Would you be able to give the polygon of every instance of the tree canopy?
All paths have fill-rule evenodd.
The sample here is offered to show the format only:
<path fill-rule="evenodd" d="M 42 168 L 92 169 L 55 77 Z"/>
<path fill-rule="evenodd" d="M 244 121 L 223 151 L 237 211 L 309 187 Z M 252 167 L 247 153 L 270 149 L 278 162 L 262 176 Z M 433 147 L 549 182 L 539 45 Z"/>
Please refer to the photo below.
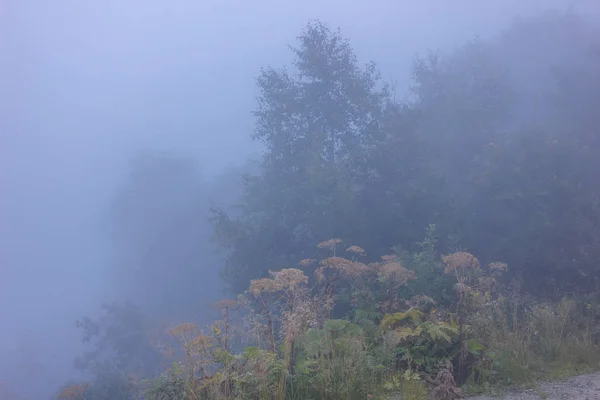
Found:
<path fill-rule="evenodd" d="M 472 41 L 452 53 L 431 52 L 414 60 L 410 102 L 396 102 L 374 64 L 360 64 L 347 38 L 319 21 L 308 24 L 292 48 L 295 59 L 289 68 L 264 68 L 256 81 L 260 92 L 257 102 L 255 138 L 265 143 L 260 175 L 246 180 L 241 212 L 234 218 L 221 210 L 213 210 L 215 234 L 228 253 L 223 275 L 234 291 L 241 291 L 249 281 L 272 270 L 314 256 L 314 244 L 332 237 L 364 245 L 367 254 L 382 254 L 395 245 L 410 246 L 422 237 L 424 228 L 433 222 L 437 226 L 441 247 L 463 246 L 487 260 L 502 259 L 510 263 L 512 273 L 532 288 L 588 289 L 598 286 L 600 181 L 595 176 L 599 163 L 598 79 L 600 60 L 598 36 L 586 21 L 569 13 L 518 21 L 497 38 Z M 571 56 L 567 62 L 560 54 Z"/>

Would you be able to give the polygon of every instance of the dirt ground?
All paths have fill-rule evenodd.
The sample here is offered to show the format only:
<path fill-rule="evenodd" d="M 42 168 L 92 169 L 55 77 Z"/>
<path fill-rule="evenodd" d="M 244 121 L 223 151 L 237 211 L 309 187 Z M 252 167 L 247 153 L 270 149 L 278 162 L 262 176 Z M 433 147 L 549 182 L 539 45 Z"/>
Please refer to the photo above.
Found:
<path fill-rule="evenodd" d="M 470 397 L 466 400 L 600 400 L 600 373 L 591 374 L 574 377 L 561 382 L 554 382 L 542 383 L 535 391 L 534 389 L 511 392 L 499 397 L 484 396 Z"/>

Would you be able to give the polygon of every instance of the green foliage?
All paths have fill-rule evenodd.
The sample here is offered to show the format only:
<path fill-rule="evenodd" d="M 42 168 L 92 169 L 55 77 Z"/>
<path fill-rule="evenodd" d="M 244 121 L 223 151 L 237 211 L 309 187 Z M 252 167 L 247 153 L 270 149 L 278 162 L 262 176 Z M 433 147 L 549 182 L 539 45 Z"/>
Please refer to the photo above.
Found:
<path fill-rule="evenodd" d="M 289 68 L 264 68 L 257 81 L 260 92 L 257 106 L 255 138 L 266 144 L 260 174 L 246 181 L 243 206 L 236 218 L 215 210 L 214 227 L 229 256 L 223 273 L 235 292 L 241 292 L 251 279 L 268 274 L 268 270 L 316 255 L 311 245 L 320 238 L 335 237 L 362 244 L 369 254 L 382 254 L 394 245 L 409 246 L 421 237 L 423 226 L 435 221 L 435 236 L 422 243 L 411 263 L 405 262 L 420 277 L 411 284 L 413 293 L 427 295 L 438 302 L 448 301 L 452 291 L 438 279 L 433 252 L 457 252 L 457 240 L 484 259 L 502 259 L 512 265 L 511 276 L 523 275 L 525 284 L 547 293 L 548 289 L 597 288 L 597 269 L 600 210 L 596 200 L 600 186 L 592 171 L 600 169 L 597 154 L 600 144 L 593 133 L 598 121 L 598 113 L 591 111 L 598 100 L 595 84 L 600 58 L 590 51 L 594 28 L 571 13 L 515 24 L 497 39 L 471 41 L 450 54 L 434 53 L 415 59 L 410 101 L 397 103 L 372 64 L 361 67 L 348 40 L 322 23 L 310 23 L 298 38 L 298 46 L 292 49 L 295 63 Z M 585 68 L 569 61 L 552 59 L 551 54 L 568 53 L 585 60 Z M 528 115 L 525 105 L 536 98 L 537 115 Z M 516 50 L 533 58 L 513 55 Z M 553 49 L 549 54 L 538 49 Z"/>
<path fill-rule="evenodd" d="M 471 364 L 470 386 L 509 385 L 528 385 L 541 378 L 559 378 L 598 369 L 599 364 L 598 341 L 594 339 L 594 327 L 597 323 L 597 317 L 586 313 L 587 305 L 565 298 L 555 303 L 545 303 L 513 293 L 509 296 L 502 297 L 481 307 L 471 318 L 473 335 L 479 340 L 474 352 L 480 356 Z M 481 346 L 485 347 L 481 352 Z"/>
<path fill-rule="evenodd" d="M 440 321 L 423 320 L 425 314 L 415 309 L 410 309 L 405 312 L 401 312 L 385 315 L 381 322 L 381 328 L 388 346 L 396 353 L 396 367 L 410 371 L 418 371 L 432 374 L 447 362 L 455 359 L 459 352 L 458 341 L 459 330 L 456 325 Z"/>
<path fill-rule="evenodd" d="M 411 297 L 417 295 L 422 295 L 427 296 L 433 299 L 435 303 L 442 304 L 448 304 L 449 299 L 452 294 L 452 286 L 450 281 L 440 274 L 441 268 L 438 251 L 439 247 L 439 239 L 437 233 L 437 227 L 433 224 L 429 224 L 425 231 L 425 236 L 423 240 L 417 243 L 417 251 L 407 255 L 398 245 L 393 248 L 398 255 L 406 257 L 406 263 L 411 269 L 415 271 L 416 279 L 408 284 L 403 294 L 407 297 Z"/>
<path fill-rule="evenodd" d="M 225 212 L 214 210 L 214 223 L 220 240 L 230 252 L 223 275 L 237 293 L 242 291 L 250 280 L 282 265 L 289 265 L 299 259 L 314 256 L 313 244 L 317 239 L 339 235 L 350 238 L 356 234 L 359 223 L 356 213 L 355 187 L 364 183 L 365 163 L 356 161 L 367 157 L 366 151 L 380 134 L 379 122 L 386 112 L 389 91 L 383 89 L 374 65 L 360 66 L 349 43 L 340 33 L 319 22 L 308 24 L 299 39 L 299 46 L 292 49 L 295 57 L 293 70 L 268 68 L 262 70 L 257 82 L 260 92 L 255 116 L 257 121 L 254 137 L 265 144 L 266 151 L 262 160 L 260 177 L 247 180 L 243 214 L 233 221 Z"/>
<path fill-rule="evenodd" d="M 153 400 L 186 400 L 185 387 L 185 382 L 181 379 L 174 376 L 167 376 L 163 374 L 149 382 L 144 394 L 145 398 Z"/>
<path fill-rule="evenodd" d="M 258 174 L 245 179 L 242 206 L 235 216 L 223 209 L 212 210 L 215 237 L 227 252 L 223 276 L 246 310 L 237 343 L 246 346 L 242 352 L 233 351 L 229 318 L 224 321 L 225 328 L 202 333 L 189 323 L 173 329 L 180 346 L 179 361 L 152 383 L 147 395 L 157 399 L 364 399 L 394 389 L 418 399 L 425 387 L 442 399 L 458 397 L 457 385 L 527 384 L 539 378 L 598 367 L 598 315 L 593 303 L 551 299 L 555 293 L 597 291 L 600 253 L 599 161 L 598 118 L 600 57 L 587 51 L 590 26 L 570 15 L 515 24 L 497 39 L 472 41 L 450 54 L 434 53 L 415 59 L 411 101 L 397 103 L 371 63 L 361 67 L 347 39 L 318 21 L 307 26 L 298 39 L 293 68 L 264 68 L 259 75 L 255 138 L 266 146 Z M 84 356 L 82 366 L 93 371 L 136 371 L 155 364 L 140 318 L 132 313 L 109 323 L 85 320 L 81 324 L 88 338 L 98 339 L 96 348 Z M 566 51 L 565 43 L 590 66 L 583 71 L 573 63 L 546 59 Z M 524 288 L 547 301 L 533 300 L 503 279 L 521 277 Z M 530 62 L 535 66 L 535 81 L 524 89 L 523 78 Z M 362 244 L 366 250 L 343 252 L 342 241 Z M 387 253 L 391 247 L 395 254 L 375 261 L 374 255 Z M 512 266 L 504 278 L 507 265 L 488 260 L 505 260 Z M 300 268 L 277 269 L 300 261 Z M 136 327 L 124 329 L 123 318 Z M 521 53 L 507 57 L 517 47 Z M 534 107 L 540 114 L 527 115 Z"/>
<path fill-rule="evenodd" d="M 143 385 L 125 377 L 134 364 L 124 364 L 122 369 L 113 374 L 111 384 L 103 387 L 102 380 L 109 375 L 101 375 L 86 388 L 85 396 L 98 396 L 105 391 L 115 398 L 133 398 L 145 387 L 145 399 L 274 400 L 320 398 L 333 400 L 369 398 L 391 392 L 401 393 L 405 398 L 424 399 L 428 391 L 436 398 L 456 398 L 461 392 L 457 385 L 465 383 L 470 391 L 500 384 L 519 385 L 532 383 L 541 376 L 561 376 L 598 365 L 598 343 L 594 341 L 597 318 L 591 302 L 582 304 L 566 299 L 556 303 L 537 303 L 514 292 L 508 297 L 495 281 L 508 266 L 495 261 L 482 269 L 478 258 L 461 251 L 440 257 L 438 274 L 453 283 L 457 303 L 431 308 L 432 300 L 425 296 L 399 299 L 389 295 L 390 290 L 403 291 L 413 274 L 394 256 L 384 256 L 382 262 L 365 264 L 338 256 L 325 257 L 314 271 L 313 284 L 301 269 L 291 268 L 271 272 L 272 277 L 253 280 L 245 294 L 236 301 L 226 300 L 220 302 L 224 319 L 214 323 L 206 334 L 191 323 L 180 324 L 169 331 L 180 347 L 170 369 Z M 336 296 L 336 287 L 366 289 L 367 282 L 372 288 L 370 296 L 374 304 L 370 318 L 358 318 L 356 310 L 366 306 L 352 297 Z M 329 312 L 335 304 L 344 302 L 349 310 L 348 318 L 330 319 Z M 242 330 L 235 329 L 230 314 L 238 306 L 246 307 Z M 321 242 L 318 247 L 331 250 L 342 245 L 339 239 Z M 240 335 L 237 343 L 250 344 L 239 351 L 233 350 L 234 332 Z M 362 254 L 362 249 L 351 245 L 349 253 Z M 86 323 L 87 331 L 97 334 L 94 324 Z M 421 255 L 410 255 L 410 259 L 418 259 Z M 80 387 L 74 386 L 76 396 Z"/>
<path fill-rule="evenodd" d="M 418 309 L 411 308 L 405 312 L 396 312 L 398 313 L 384 315 L 381 321 L 380 327 L 384 333 L 398 323 L 407 319 L 415 324 L 419 324 L 424 314 Z"/>
<path fill-rule="evenodd" d="M 429 392 L 418 374 L 410 371 L 411 370 L 407 370 L 402 374 L 394 375 L 387 379 L 383 384 L 383 388 L 387 391 L 395 393 L 399 393 L 402 399 L 411 400 L 427 400 L 429 397 Z"/>
<path fill-rule="evenodd" d="M 365 341 L 364 333 L 360 327 L 345 320 L 330 320 L 325 322 L 323 329 L 311 329 L 306 332 L 299 344 L 298 356 L 297 373 L 294 386 L 294 396 L 298 398 L 350 399 L 363 399 L 370 393 L 375 390 L 374 384 L 379 373 L 374 359 L 369 354 Z"/>

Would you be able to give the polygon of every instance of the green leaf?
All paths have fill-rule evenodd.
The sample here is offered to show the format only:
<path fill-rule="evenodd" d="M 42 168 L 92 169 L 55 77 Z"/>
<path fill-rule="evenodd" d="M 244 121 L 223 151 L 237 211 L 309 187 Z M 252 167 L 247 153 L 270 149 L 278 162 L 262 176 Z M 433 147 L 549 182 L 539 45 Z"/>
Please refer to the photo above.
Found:
<path fill-rule="evenodd" d="M 484 349 L 485 351 L 485 346 L 476 340 L 474 339 L 469 339 L 467 342 L 467 348 L 470 353 L 475 354 L 480 354 Z"/>

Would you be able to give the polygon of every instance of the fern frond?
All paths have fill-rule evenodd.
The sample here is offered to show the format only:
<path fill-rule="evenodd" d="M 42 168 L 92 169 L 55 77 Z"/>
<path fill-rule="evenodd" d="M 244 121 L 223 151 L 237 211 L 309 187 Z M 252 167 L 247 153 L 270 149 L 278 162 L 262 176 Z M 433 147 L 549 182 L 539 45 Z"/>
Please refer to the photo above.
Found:
<path fill-rule="evenodd" d="M 390 330 L 396 324 L 409 318 L 413 323 L 418 324 L 420 320 L 424 313 L 417 309 L 412 308 L 404 312 L 399 312 L 391 314 L 385 314 L 380 324 L 380 329 L 385 332 Z"/>

